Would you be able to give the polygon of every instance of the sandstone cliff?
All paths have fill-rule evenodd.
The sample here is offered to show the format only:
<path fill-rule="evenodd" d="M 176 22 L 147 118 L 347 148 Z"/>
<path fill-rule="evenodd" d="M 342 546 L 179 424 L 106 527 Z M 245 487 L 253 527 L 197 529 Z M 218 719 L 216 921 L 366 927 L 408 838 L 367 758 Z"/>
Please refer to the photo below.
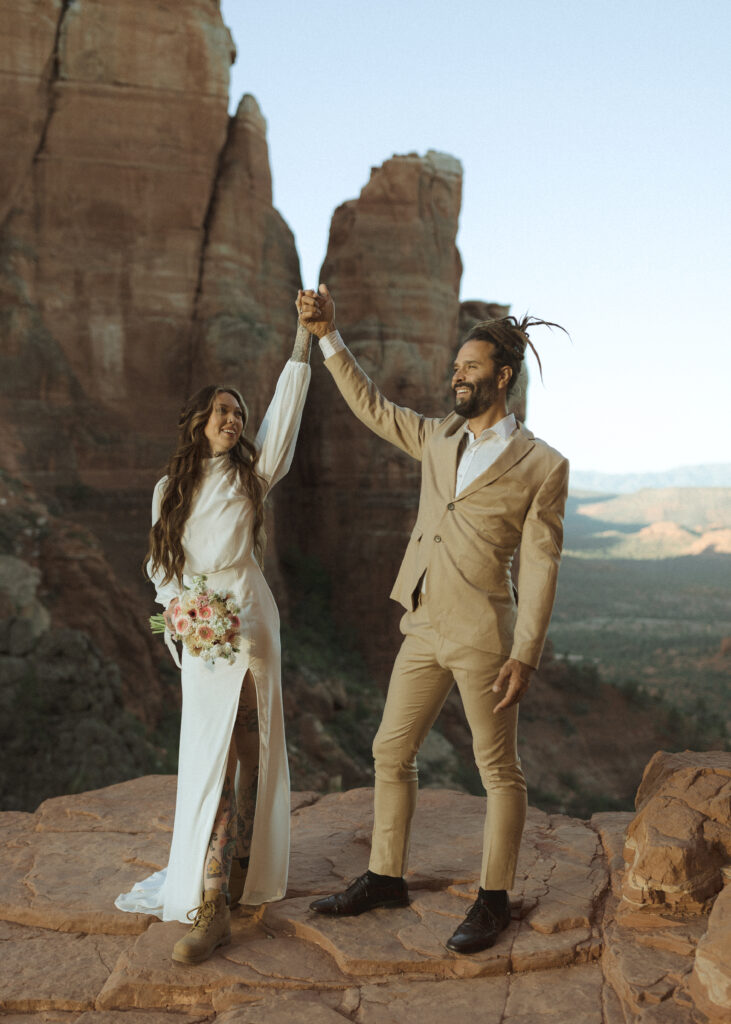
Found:
<path fill-rule="evenodd" d="M 458 160 L 432 151 L 425 156 L 395 156 L 373 171 L 359 198 L 342 204 L 333 215 L 327 256 L 320 275 L 336 297 L 338 326 L 352 351 L 389 399 L 433 416 L 444 412 L 449 369 L 457 339 L 461 262 L 455 243 L 461 199 L 462 171 Z M 394 649 L 394 631 L 384 631 L 384 622 L 397 622 L 398 610 L 385 602 L 416 513 L 420 464 L 373 436 L 346 408 L 326 370 L 316 364 L 302 435 L 303 454 L 288 488 L 295 546 L 324 566 L 333 581 L 333 606 L 366 645 L 371 662 L 384 673 Z"/>
<path fill-rule="evenodd" d="M 216 2 L 184 0 L 173 6 L 134 0 L 122 5 L 106 0 L 13 0 L 0 11 L 0 72 L 3 77 L 3 145 L 0 154 L 0 465 L 39 507 L 46 539 L 35 556 L 54 626 L 79 625 L 122 669 L 126 705 L 149 724 L 157 720 L 165 695 L 145 628 L 152 601 L 138 568 L 146 546 L 151 488 L 169 451 L 179 408 L 187 393 L 211 379 L 228 378 L 240 386 L 249 400 L 253 428 L 261 417 L 293 338 L 292 298 L 300 282 L 294 239 L 272 204 L 265 121 L 252 97 L 244 97 L 234 118 L 228 116 L 228 76 L 235 49 Z M 279 581 L 275 542 L 269 544 L 273 584 Z"/>
<path fill-rule="evenodd" d="M 14 144 L 0 153 L 0 170 L 7 200 L 0 228 L 3 354 L 0 417 L 7 441 L 7 468 L 20 472 L 45 493 L 65 498 L 73 484 L 87 487 L 85 507 L 100 507 L 103 495 L 121 495 L 124 504 L 149 503 L 149 489 L 166 455 L 182 398 L 209 378 L 232 374 L 251 398 L 253 419 L 260 416 L 292 336 L 292 296 L 299 284 L 298 262 L 291 233 L 273 208 L 264 121 L 252 97 L 245 97 L 234 119 L 228 117 L 228 72 L 235 50 L 215 2 L 188 0 L 174 6 L 89 0 L 83 4 L 44 2 L 14 4 L 6 13 L 13 30 L 3 38 L 4 69 L 16 98 L 11 129 Z M 18 398 L 23 397 L 24 415 L 18 416 Z"/>
<path fill-rule="evenodd" d="M 16 1024 L 33 1020 L 79 1024 L 191 1024 L 202 1020 L 226 1024 L 318 1024 L 348 1020 L 361 1024 L 438 1024 L 452 1018 L 499 1024 L 723 1024 L 731 1011 L 731 975 L 727 953 L 731 935 L 731 890 L 724 865 L 731 853 L 731 755 L 688 753 L 656 756 L 648 767 L 638 798 L 639 814 L 600 814 L 587 822 L 530 809 L 511 898 L 512 922 L 493 948 L 468 958 L 449 953 L 443 946 L 476 894 L 484 815 L 484 800 L 446 791 L 421 792 L 414 824 L 409 879 L 411 907 L 338 920 L 315 916 L 306 909 L 313 896 L 338 888 L 364 868 L 372 822 L 370 789 L 326 796 L 303 792 L 293 797 L 291 874 L 286 898 L 278 903 L 234 911 L 231 943 L 202 965 L 181 968 L 170 961 L 170 949 L 186 926 L 116 911 L 111 903 L 119 891 L 166 863 L 172 825 L 175 779 L 150 777 L 90 793 L 46 801 L 35 814 L 0 814 L 0 937 L 0 1010 Z"/>

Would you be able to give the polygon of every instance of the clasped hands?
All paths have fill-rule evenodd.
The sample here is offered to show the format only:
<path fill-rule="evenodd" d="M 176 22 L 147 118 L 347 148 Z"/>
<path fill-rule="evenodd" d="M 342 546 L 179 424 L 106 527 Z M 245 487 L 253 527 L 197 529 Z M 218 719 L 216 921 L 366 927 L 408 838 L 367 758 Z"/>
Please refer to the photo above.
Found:
<path fill-rule="evenodd" d="M 311 289 L 298 291 L 296 302 L 299 323 L 311 333 L 321 338 L 335 330 L 335 305 L 326 285 L 321 284 L 317 292 Z"/>

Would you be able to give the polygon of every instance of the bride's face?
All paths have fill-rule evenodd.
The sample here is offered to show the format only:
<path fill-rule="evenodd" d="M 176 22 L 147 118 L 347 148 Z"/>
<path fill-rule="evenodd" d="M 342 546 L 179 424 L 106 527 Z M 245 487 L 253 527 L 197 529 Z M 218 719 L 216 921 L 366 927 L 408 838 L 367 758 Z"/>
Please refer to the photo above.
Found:
<path fill-rule="evenodd" d="M 234 395 L 227 392 L 220 392 L 215 396 L 214 405 L 208 420 L 204 429 L 204 433 L 209 443 L 212 455 L 222 454 L 232 449 L 240 436 L 243 428 L 243 416 L 242 411 Z"/>

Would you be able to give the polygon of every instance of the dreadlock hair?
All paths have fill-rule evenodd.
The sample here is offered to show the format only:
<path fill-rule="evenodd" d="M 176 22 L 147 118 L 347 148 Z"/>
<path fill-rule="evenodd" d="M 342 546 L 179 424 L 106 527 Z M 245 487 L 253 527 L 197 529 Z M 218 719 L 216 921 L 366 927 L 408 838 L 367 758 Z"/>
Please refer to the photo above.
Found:
<path fill-rule="evenodd" d="M 542 380 L 542 365 L 539 355 L 527 333 L 528 328 L 539 326 L 555 327 L 567 333 L 564 328 L 557 324 L 526 315 L 519 320 L 511 315 L 506 317 L 487 320 L 476 323 L 463 340 L 463 344 L 472 340 L 490 342 L 494 349 L 492 356 L 498 371 L 504 366 L 510 367 L 511 375 L 507 390 L 509 396 L 517 381 L 521 365 L 525 355 L 526 348 L 530 347 L 536 358 Z"/>
<path fill-rule="evenodd" d="M 210 447 L 204 432 L 218 394 L 225 392 L 235 396 L 242 413 L 242 431 L 234 447 L 223 458 L 235 469 L 243 492 L 251 499 L 254 510 L 253 538 L 255 555 L 262 562 L 264 543 L 264 482 L 257 472 L 258 450 L 244 434 L 248 418 L 248 409 L 238 389 L 225 385 L 207 385 L 190 397 L 179 415 L 177 445 L 168 463 L 158 519 L 150 531 L 148 552 L 142 569 L 150 578 L 160 567 L 164 572 L 163 585 L 175 579 L 181 584 L 185 559 L 182 543 L 182 537 L 193 499 L 202 479 L 204 460 L 210 456 Z"/>

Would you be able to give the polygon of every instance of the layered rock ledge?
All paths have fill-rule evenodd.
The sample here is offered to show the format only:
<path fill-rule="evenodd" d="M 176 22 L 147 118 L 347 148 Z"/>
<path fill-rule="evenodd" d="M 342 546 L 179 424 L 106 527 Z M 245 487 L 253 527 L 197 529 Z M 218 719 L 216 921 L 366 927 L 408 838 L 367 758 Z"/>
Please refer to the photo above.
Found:
<path fill-rule="evenodd" d="M 511 925 L 494 948 L 469 958 L 451 954 L 443 945 L 476 894 L 484 809 L 483 799 L 445 790 L 423 790 L 414 824 L 410 872 L 411 907 L 340 920 L 317 917 L 307 910 L 313 896 L 340 887 L 366 867 L 372 816 L 372 792 L 366 788 L 325 796 L 303 792 L 293 795 L 291 877 L 286 899 L 276 904 L 234 911 L 232 944 L 195 968 L 173 964 L 168 954 L 185 926 L 115 911 L 113 897 L 166 862 L 173 818 L 175 778 L 154 775 L 85 794 L 49 799 L 33 814 L 11 812 L 0 815 L 2 870 L 0 877 L 0 1010 L 5 1021 L 79 1022 L 85 1024 L 185 1024 L 214 1020 L 223 1024 L 327 1024 L 345 1019 L 364 1024 L 437 1023 L 455 1015 L 487 1024 L 626 1024 L 674 1024 L 728 1020 L 731 1007 L 731 969 L 726 955 L 731 937 L 731 885 L 723 889 L 731 847 L 731 754 L 655 755 L 638 794 L 639 814 L 600 813 L 587 822 L 530 809 L 513 893 Z M 684 885 L 677 880 L 685 865 L 691 869 Z"/>

